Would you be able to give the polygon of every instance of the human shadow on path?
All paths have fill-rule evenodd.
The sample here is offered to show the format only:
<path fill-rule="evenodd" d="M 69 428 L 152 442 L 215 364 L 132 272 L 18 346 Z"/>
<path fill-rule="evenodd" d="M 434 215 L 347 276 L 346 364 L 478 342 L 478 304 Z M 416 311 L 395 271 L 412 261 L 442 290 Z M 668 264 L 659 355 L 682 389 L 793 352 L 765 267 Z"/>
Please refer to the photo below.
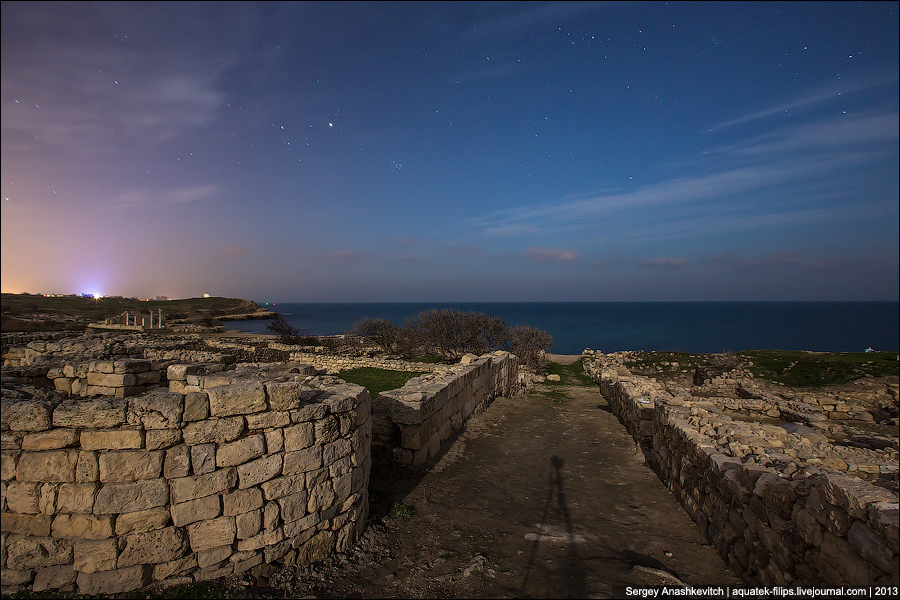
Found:
<path fill-rule="evenodd" d="M 569 510 L 563 483 L 562 470 L 565 461 L 560 457 L 553 455 L 551 459 L 552 468 L 542 518 L 539 526 L 540 532 L 546 532 L 550 529 L 548 521 L 551 515 L 551 509 L 555 509 L 564 522 L 566 533 L 565 538 L 568 554 L 560 573 L 565 584 L 564 597 L 575 598 L 586 598 L 588 592 L 583 561 L 578 552 L 577 543 L 584 540 L 580 536 L 576 535 Z M 555 537 L 539 534 L 533 534 L 531 552 L 523 581 L 520 587 L 522 591 L 526 590 L 529 577 L 534 566 L 541 541 L 545 538 Z"/>

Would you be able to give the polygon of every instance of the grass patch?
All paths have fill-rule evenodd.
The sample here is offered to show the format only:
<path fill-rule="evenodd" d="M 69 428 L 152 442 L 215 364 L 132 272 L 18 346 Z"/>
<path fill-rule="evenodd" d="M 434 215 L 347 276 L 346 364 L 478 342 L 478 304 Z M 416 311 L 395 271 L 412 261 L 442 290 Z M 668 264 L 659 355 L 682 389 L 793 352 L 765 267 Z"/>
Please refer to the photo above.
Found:
<path fill-rule="evenodd" d="M 348 382 L 363 386 L 368 390 L 372 399 L 376 398 L 381 392 L 400 388 L 409 380 L 426 372 L 412 372 L 388 370 L 371 367 L 362 367 L 341 372 L 338 377 Z"/>
<path fill-rule="evenodd" d="M 555 403 L 560 403 L 569 398 L 569 395 L 565 391 L 557 389 L 547 390 L 540 392 L 541 396 L 545 397 Z"/>
<path fill-rule="evenodd" d="M 595 387 L 596 384 L 584 371 L 582 359 L 568 365 L 552 362 L 548 366 L 548 374 L 555 374 L 560 376 L 560 383 L 585 387 Z M 546 382 L 552 384 L 556 382 Z"/>
<path fill-rule="evenodd" d="M 416 513 L 414 509 L 402 503 L 396 502 L 391 508 L 387 516 L 393 520 L 402 522 L 410 520 L 416 516 Z"/>
<path fill-rule="evenodd" d="M 753 363 L 748 368 L 755 376 L 792 387 L 811 387 L 836 385 L 850 382 L 868 375 L 874 377 L 897 376 L 900 372 L 900 364 L 897 359 L 897 352 L 845 353 L 816 353 L 797 351 L 746 351 L 737 353 L 746 364 Z"/>

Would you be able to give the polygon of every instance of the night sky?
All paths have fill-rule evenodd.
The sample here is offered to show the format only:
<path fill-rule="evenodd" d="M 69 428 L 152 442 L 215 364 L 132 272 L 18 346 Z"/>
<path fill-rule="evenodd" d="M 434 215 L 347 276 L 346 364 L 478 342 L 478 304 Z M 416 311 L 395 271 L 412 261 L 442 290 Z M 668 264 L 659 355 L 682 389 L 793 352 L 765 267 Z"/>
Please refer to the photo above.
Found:
<path fill-rule="evenodd" d="M 278 302 L 455 301 L 898 300 L 898 3 L 374 3 L 2 3 L 2 291 L 184 297 L 209 294 Z"/>

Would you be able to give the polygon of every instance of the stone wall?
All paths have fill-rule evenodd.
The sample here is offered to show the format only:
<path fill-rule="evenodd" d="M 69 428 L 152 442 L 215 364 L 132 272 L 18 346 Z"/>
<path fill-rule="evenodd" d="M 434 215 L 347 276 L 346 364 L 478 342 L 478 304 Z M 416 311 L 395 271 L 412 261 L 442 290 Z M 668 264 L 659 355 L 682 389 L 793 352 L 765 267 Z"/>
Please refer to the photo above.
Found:
<path fill-rule="evenodd" d="M 735 421 L 718 408 L 714 399 L 693 398 L 686 389 L 663 385 L 652 379 L 632 376 L 627 369 L 586 350 L 584 368 L 599 385 L 614 412 L 643 449 L 648 462 L 731 568 L 753 583 L 769 586 L 897 586 L 900 578 L 898 554 L 898 498 L 892 491 L 829 467 L 817 454 L 828 452 L 823 442 L 805 431 L 790 433 L 779 426 Z"/>
<path fill-rule="evenodd" d="M 64 590 L 83 594 L 120 593 L 152 585 L 165 586 L 220 577 L 254 568 L 263 563 L 305 564 L 349 548 L 363 530 L 368 510 L 367 486 L 370 468 L 371 406 L 366 389 L 330 378 L 308 377 L 299 366 L 283 365 L 281 372 L 253 370 L 205 373 L 194 365 L 169 365 L 169 387 L 183 385 L 182 393 L 161 388 L 133 397 L 104 397 L 53 402 L 3 399 L 0 437 L 0 510 L 0 572 L 4 593 L 23 586 L 33 591 Z"/>
<path fill-rule="evenodd" d="M 443 445 L 470 417 L 486 408 L 496 397 L 513 395 L 519 393 L 517 357 L 507 352 L 499 351 L 479 357 L 468 355 L 457 365 L 450 367 L 443 366 L 432 373 L 410 379 L 402 388 L 381 393 L 373 403 L 373 456 L 380 461 L 420 465 L 440 454 Z"/>

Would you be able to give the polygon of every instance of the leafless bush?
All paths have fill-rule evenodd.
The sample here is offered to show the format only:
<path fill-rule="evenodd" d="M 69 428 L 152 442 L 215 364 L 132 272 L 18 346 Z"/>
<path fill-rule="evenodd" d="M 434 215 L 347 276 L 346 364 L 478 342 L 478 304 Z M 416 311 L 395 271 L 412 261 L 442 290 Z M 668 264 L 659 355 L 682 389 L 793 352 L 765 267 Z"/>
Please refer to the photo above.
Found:
<path fill-rule="evenodd" d="M 518 325 L 508 330 L 508 341 L 506 345 L 507 349 L 518 357 L 523 364 L 535 370 L 542 368 L 546 363 L 545 353 L 552 345 L 552 336 L 545 331 L 529 326 Z"/>
<path fill-rule="evenodd" d="M 307 336 L 303 336 L 299 329 L 290 325 L 280 314 L 276 314 L 270 323 L 266 325 L 267 329 L 278 335 L 281 342 L 287 344 L 300 344 Z"/>
<path fill-rule="evenodd" d="M 467 353 L 481 354 L 500 347 L 506 339 L 506 327 L 502 319 L 481 313 L 465 312 L 454 309 L 432 309 L 419 313 L 408 321 L 406 328 L 414 339 L 417 339 L 425 353 L 455 360 Z"/>
<path fill-rule="evenodd" d="M 386 352 L 392 354 L 399 354 L 402 346 L 402 339 L 404 335 L 404 330 L 385 318 L 365 318 L 354 323 L 350 330 L 353 334 L 369 339 L 380 346 Z"/>

